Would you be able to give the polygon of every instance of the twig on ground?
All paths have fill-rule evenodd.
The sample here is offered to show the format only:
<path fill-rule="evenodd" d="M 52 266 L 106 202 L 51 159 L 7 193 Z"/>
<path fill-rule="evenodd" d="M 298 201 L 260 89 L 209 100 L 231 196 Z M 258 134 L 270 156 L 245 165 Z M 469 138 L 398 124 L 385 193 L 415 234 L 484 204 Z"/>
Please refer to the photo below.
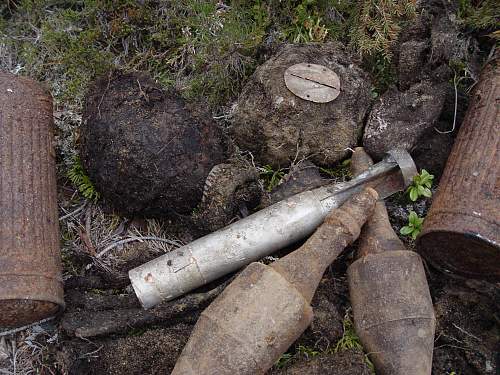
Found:
<path fill-rule="evenodd" d="M 170 240 L 168 239 L 150 236 L 142 237 L 137 237 L 133 236 L 135 237 L 131 237 L 120 240 L 108 246 L 98 253 L 96 255 L 97 258 L 100 258 L 114 248 L 121 245 L 132 242 L 137 241 L 141 242 L 146 241 L 157 241 L 167 243 L 173 246 L 180 247 L 181 245 L 180 243 L 174 240 Z"/>
<path fill-rule="evenodd" d="M 451 324 L 460 331 L 468 336 L 469 336 L 479 341 L 483 341 L 481 339 L 468 332 L 454 323 Z"/>
<path fill-rule="evenodd" d="M 74 216 L 83 210 L 86 206 L 88 202 L 86 201 L 85 203 L 75 210 L 71 212 L 67 213 L 63 216 L 59 218 L 59 221 L 62 221 L 66 219 Z"/>
<path fill-rule="evenodd" d="M 0 337 L 11 335 L 24 330 L 40 324 L 42 324 L 51 320 L 55 319 L 55 316 L 51 316 L 53 317 L 46 318 L 37 322 L 27 325 L 17 328 L 0 332 Z"/>

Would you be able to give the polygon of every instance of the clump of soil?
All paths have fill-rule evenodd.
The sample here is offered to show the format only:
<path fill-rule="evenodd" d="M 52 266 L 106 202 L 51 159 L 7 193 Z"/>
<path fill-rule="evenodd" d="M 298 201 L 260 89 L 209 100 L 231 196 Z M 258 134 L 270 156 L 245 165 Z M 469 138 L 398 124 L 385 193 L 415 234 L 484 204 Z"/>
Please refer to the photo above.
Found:
<path fill-rule="evenodd" d="M 178 94 L 164 91 L 145 73 L 112 73 L 96 81 L 86 97 L 83 117 L 84 123 L 81 130 L 81 159 L 89 176 L 102 196 L 119 212 L 128 215 L 159 215 L 188 214 L 200 202 L 205 179 L 212 167 L 223 160 L 221 136 L 210 116 L 195 117 Z"/>
<path fill-rule="evenodd" d="M 434 125 L 441 112 L 445 98 L 445 90 L 443 85 L 436 85 L 429 82 L 422 82 L 414 85 L 406 91 L 402 92 L 394 87 L 385 92 L 375 105 L 369 116 L 363 138 L 363 143 L 368 153 L 376 159 L 381 159 L 385 153 L 394 148 L 403 148 L 407 150 L 412 150 L 423 133 Z"/>
<path fill-rule="evenodd" d="M 275 55 L 258 68 L 245 87 L 237 103 L 233 116 L 232 135 L 240 149 L 251 151 L 258 161 L 275 166 L 284 166 L 309 155 L 312 162 L 321 165 L 330 165 L 348 156 L 348 147 L 355 147 L 362 132 L 363 122 L 371 100 L 371 85 L 367 74 L 355 65 L 351 57 L 339 43 L 303 45 L 286 45 Z M 340 79 L 341 93 L 336 99 L 328 103 L 316 103 L 299 98 L 289 91 L 285 85 L 283 74 L 288 67 L 301 62 L 323 65 L 337 73 Z"/>

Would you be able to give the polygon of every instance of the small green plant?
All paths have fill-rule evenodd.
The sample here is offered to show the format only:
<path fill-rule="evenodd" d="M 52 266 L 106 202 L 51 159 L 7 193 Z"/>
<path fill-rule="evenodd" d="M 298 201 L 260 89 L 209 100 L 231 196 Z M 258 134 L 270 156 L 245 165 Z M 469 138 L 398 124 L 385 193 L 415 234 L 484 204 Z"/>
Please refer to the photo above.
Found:
<path fill-rule="evenodd" d="M 353 323 L 348 313 L 346 313 L 343 322 L 343 335 L 341 339 L 337 343 L 334 350 L 335 353 L 341 351 L 351 349 L 362 349 L 362 345 L 358 336 L 355 331 Z"/>
<path fill-rule="evenodd" d="M 467 0 L 459 0 L 458 18 L 461 23 L 474 30 L 486 30 L 491 29 L 491 31 L 500 28 L 500 21 L 499 17 L 500 11 L 500 3 L 496 0 L 485 0 L 481 1 Z"/>
<path fill-rule="evenodd" d="M 336 167 L 332 168 L 320 168 L 320 172 L 324 173 L 331 177 L 332 178 L 349 179 L 353 176 L 352 175 L 350 171 L 350 167 L 351 159 L 346 159 Z"/>
<path fill-rule="evenodd" d="M 314 349 L 303 345 L 299 345 L 297 349 L 297 351 L 298 353 L 303 355 L 309 359 L 310 358 L 316 357 L 317 355 L 322 354 L 318 351 L 314 350 Z"/>
<path fill-rule="evenodd" d="M 408 225 L 405 226 L 401 228 L 400 233 L 405 236 L 411 236 L 413 240 L 415 240 L 420 232 L 421 232 L 422 226 L 424 219 L 419 217 L 414 211 L 411 211 L 408 218 Z"/>
<path fill-rule="evenodd" d="M 264 165 L 266 166 L 260 168 L 261 172 L 259 177 L 264 180 L 266 190 L 269 192 L 273 190 L 277 186 L 278 186 L 281 181 L 285 175 L 284 169 L 280 168 L 274 170 L 272 166 L 268 165 Z"/>
<path fill-rule="evenodd" d="M 321 17 L 311 13 L 309 6 L 315 1 L 305 0 L 295 8 L 295 16 L 292 21 L 292 26 L 287 33 L 290 40 L 294 43 L 323 42 L 328 33 L 328 29 L 322 22 Z"/>
<path fill-rule="evenodd" d="M 343 324 L 343 335 L 341 339 L 337 343 L 333 351 L 335 353 L 342 351 L 351 349 L 355 349 L 363 351 L 363 347 L 359 338 L 355 330 L 354 325 L 348 311 L 347 311 L 344 317 Z M 367 365 L 370 369 L 373 374 L 375 374 L 375 370 L 373 364 L 367 355 L 365 355 L 365 361 Z"/>
<path fill-rule="evenodd" d="M 416 201 L 421 196 L 427 197 L 431 197 L 432 193 L 430 189 L 432 185 L 434 177 L 433 175 L 428 173 L 425 169 L 422 169 L 420 174 L 414 175 L 412 184 L 407 190 L 408 195 L 412 201 Z"/>
<path fill-rule="evenodd" d="M 79 157 L 74 157 L 73 164 L 69 171 L 68 170 L 67 176 L 70 180 L 75 186 L 82 195 L 84 197 L 90 200 L 96 201 L 100 198 L 100 194 L 96 190 L 93 184 L 90 179 L 85 172 L 82 165 Z"/>
<path fill-rule="evenodd" d="M 293 357 L 293 354 L 289 353 L 284 353 L 278 360 L 275 364 L 274 366 L 279 369 L 281 369 L 283 368 L 292 361 Z"/>

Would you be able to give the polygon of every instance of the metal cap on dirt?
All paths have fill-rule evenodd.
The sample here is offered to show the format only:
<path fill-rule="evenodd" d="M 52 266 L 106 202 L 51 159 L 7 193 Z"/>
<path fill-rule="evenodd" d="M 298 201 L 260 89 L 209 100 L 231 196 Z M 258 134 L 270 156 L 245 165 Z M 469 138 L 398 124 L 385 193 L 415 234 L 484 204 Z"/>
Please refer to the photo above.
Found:
<path fill-rule="evenodd" d="M 285 83 L 288 89 L 294 94 L 302 99 L 318 103 L 327 103 L 337 98 L 340 93 L 340 80 L 337 74 L 324 66 L 310 63 L 300 63 L 289 67 L 284 74 Z"/>

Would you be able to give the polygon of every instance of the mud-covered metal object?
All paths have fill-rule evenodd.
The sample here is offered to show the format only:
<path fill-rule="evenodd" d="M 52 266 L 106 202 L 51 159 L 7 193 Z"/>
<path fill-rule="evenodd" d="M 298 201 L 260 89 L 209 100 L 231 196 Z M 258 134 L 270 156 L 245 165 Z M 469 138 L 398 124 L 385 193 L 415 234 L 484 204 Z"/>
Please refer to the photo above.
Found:
<path fill-rule="evenodd" d="M 470 104 L 450 155 L 430 210 L 425 220 L 422 232 L 417 240 L 417 249 L 429 262 L 443 271 L 469 277 L 500 282 L 500 104 L 500 59 L 497 52 L 497 57 L 485 67 L 471 97 Z"/>
<path fill-rule="evenodd" d="M 55 157 L 52 144 L 53 134 L 52 99 L 36 82 L 0 71 L 0 326 L 21 326 L 39 320 L 54 314 L 64 306 L 59 247 L 59 233 L 56 194 Z"/>
<path fill-rule="evenodd" d="M 294 94 L 302 99 L 319 103 L 327 103 L 337 98 L 340 93 L 340 79 L 336 73 L 324 66 L 310 63 L 301 63 L 293 65 L 287 69 L 284 74 L 285 83 L 288 89 Z"/>
<path fill-rule="evenodd" d="M 367 186 L 373 186 L 382 199 L 405 188 L 404 182 L 410 179 L 416 172 L 415 167 L 410 156 L 404 151 L 395 151 L 383 160 L 355 178 L 347 182 L 323 187 L 295 195 L 270 206 L 218 231 L 196 240 L 191 243 L 153 260 L 130 271 L 129 276 L 136 294 L 144 307 L 149 308 L 164 300 L 170 300 L 242 267 L 310 235 L 325 218 L 332 209 L 338 207 L 351 196 Z"/>
<path fill-rule="evenodd" d="M 370 355 L 378 374 L 385 375 L 431 375 L 435 325 L 435 317 L 431 298 L 422 262 L 418 254 L 406 250 L 403 244 L 391 227 L 384 202 L 380 201 L 376 204 L 373 214 L 362 229 L 359 241 L 358 258 L 348 269 L 348 277 L 350 296 L 354 317 L 354 325 L 366 352 Z M 354 175 L 365 169 L 373 162 L 362 148 L 356 148 L 351 163 Z"/>
<path fill-rule="evenodd" d="M 269 266 L 259 263 L 251 263 L 201 315 L 186 346 L 180 356 L 172 374 L 177 375 L 217 375 L 232 374 L 247 375 L 264 374 L 312 322 L 313 314 L 310 303 L 325 270 L 347 245 L 353 242 L 359 235 L 361 227 L 372 211 L 378 196 L 375 190 L 368 188 L 349 199 L 341 208 L 335 209 L 328 215 L 324 222 L 303 246 Z"/>

